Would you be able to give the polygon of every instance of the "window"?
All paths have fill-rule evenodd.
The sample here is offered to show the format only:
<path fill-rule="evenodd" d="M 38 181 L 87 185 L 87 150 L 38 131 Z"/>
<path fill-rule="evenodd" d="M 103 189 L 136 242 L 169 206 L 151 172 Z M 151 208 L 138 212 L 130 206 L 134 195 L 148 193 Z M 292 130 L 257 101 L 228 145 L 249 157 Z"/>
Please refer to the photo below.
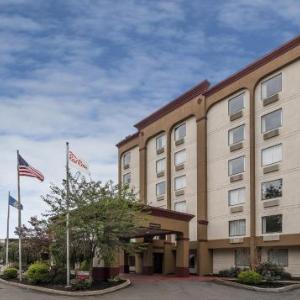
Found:
<path fill-rule="evenodd" d="M 165 136 L 166 135 L 161 135 L 157 137 L 156 140 L 156 149 L 159 150 L 164 148 L 166 143 Z"/>
<path fill-rule="evenodd" d="M 179 151 L 174 154 L 174 158 L 175 166 L 181 165 L 181 164 L 185 163 L 186 159 L 186 150 L 183 150 Z"/>
<path fill-rule="evenodd" d="M 262 165 L 265 166 L 279 162 L 282 160 L 282 145 L 280 144 L 273 146 L 262 150 Z"/>
<path fill-rule="evenodd" d="M 272 233 L 278 233 L 282 232 L 282 215 L 273 215 L 271 216 L 266 216 L 262 218 L 262 232 L 263 234 Z"/>
<path fill-rule="evenodd" d="M 175 141 L 177 141 L 184 138 L 186 135 L 186 124 L 184 123 L 175 128 Z"/>
<path fill-rule="evenodd" d="M 262 131 L 263 133 L 266 132 L 276 129 L 282 126 L 282 109 L 281 109 L 274 111 L 263 116 L 262 117 Z"/>
<path fill-rule="evenodd" d="M 242 156 L 237 158 L 236 158 L 229 161 L 229 176 L 230 176 L 244 172 L 244 163 L 245 159 L 244 156 Z"/>
<path fill-rule="evenodd" d="M 242 236 L 246 234 L 246 223 L 245 219 L 239 219 L 241 220 L 237 220 L 231 221 L 229 223 L 229 236 Z"/>
<path fill-rule="evenodd" d="M 282 179 L 278 179 L 276 180 L 265 182 L 263 182 L 261 186 L 262 198 L 262 200 L 270 199 L 280 197 L 282 196 Z"/>
<path fill-rule="evenodd" d="M 123 184 L 130 184 L 131 180 L 131 174 L 129 173 L 125 174 L 123 176 Z"/>
<path fill-rule="evenodd" d="M 231 190 L 228 192 L 229 206 L 237 205 L 245 202 L 245 188 L 239 188 L 237 189 Z"/>
<path fill-rule="evenodd" d="M 282 267 L 288 267 L 288 249 L 273 249 L 268 252 L 268 261 L 273 264 L 275 264 Z"/>
<path fill-rule="evenodd" d="M 229 131 L 229 145 L 235 144 L 240 142 L 244 140 L 244 131 L 245 125 L 240 125 L 242 126 L 239 126 L 230 130 Z"/>
<path fill-rule="evenodd" d="M 261 86 L 262 92 L 262 99 L 265 99 L 270 97 L 278 93 L 282 90 L 282 74 L 279 74 L 275 76 L 263 82 L 262 82 Z"/>
<path fill-rule="evenodd" d="M 250 253 L 249 249 L 245 248 L 239 248 L 235 250 L 235 266 L 238 267 L 245 267 L 250 265 Z"/>
<path fill-rule="evenodd" d="M 178 202 L 174 204 L 174 210 L 178 212 L 182 212 L 185 213 L 186 211 L 186 201 L 180 201 L 182 202 Z"/>
<path fill-rule="evenodd" d="M 243 110 L 244 106 L 244 93 L 243 93 L 229 100 L 228 104 L 228 108 L 229 114 L 230 116 Z"/>
<path fill-rule="evenodd" d="M 159 196 L 164 195 L 165 193 L 165 181 L 161 182 L 160 182 L 156 184 L 156 195 Z"/>
<path fill-rule="evenodd" d="M 157 161 L 156 162 L 156 170 L 157 174 L 165 171 L 165 158 L 161 159 Z"/>
<path fill-rule="evenodd" d="M 131 156 L 130 152 L 126 152 L 123 157 L 123 166 L 125 167 L 130 165 Z"/>
<path fill-rule="evenodd" d="M 175 178 L 174 181 L 174 187 L 176 191 L 181 189 L 185 188 L 186 184 L 186 176 L 184 175 L 185 176 L 180 176 Z"/>

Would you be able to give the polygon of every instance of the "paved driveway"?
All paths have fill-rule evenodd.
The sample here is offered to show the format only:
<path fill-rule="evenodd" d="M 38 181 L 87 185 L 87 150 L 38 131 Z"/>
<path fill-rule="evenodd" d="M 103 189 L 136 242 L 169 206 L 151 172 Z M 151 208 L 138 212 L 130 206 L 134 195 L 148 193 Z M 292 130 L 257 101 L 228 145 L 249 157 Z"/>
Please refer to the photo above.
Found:
<path fill-rule="evenodd" d="M 131 276 L 133 283 L 131 287 L 122 290 L 118 292 L 100 296 L 82 297 L 75 297 L 75 299 L 84 299 L 93 300 L 97 299 L 110 300 L 162 300 L 184 300 L 188 299 L 207 300 L 263 300 L 267 299 L 274 300 L 300 300 L 300 289 L 286 293 L 276 294 L 259 293 L 220 285 L 210 282 L 204 281 L 195 277 L 191 277 L 188 279 L 166 278 L 151 276 L 138 276 L 140 277 Z M 0 283 L 0 300 L 7 300 L 68 300 L 73 297 L 67 297 L 44 294 L 17 288 L 6 285 Z"/>

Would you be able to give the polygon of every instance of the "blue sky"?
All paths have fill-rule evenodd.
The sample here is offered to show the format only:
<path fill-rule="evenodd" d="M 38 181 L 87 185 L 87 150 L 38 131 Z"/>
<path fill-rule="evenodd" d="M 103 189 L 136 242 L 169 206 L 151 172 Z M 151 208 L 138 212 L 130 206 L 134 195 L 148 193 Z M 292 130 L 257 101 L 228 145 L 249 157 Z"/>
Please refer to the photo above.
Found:
<path fill-rule="evenodd" d="M 109 0 L 64 0 L 0 0 L 0 148 L 2 161 L 0 171 L 0 237 L 4 237 L 6 228 L 7 194 L 9 190 L 16 196 L 16 148 L 34 166 L 44 173 L 46 180 L 42 183 L 30 178 L 21 178 L 24 222 L 32 215 L 38 215 L 46 209 L 39 195 L 48 192 L 49 182 L 59 183 L 64 175 L 65 153 L 65 140 L 70 141 L 71 149 L 89 161 L 93 179 L 105 180 L 117 178 L 117 157 L 116 142 L 134 131 L 132 125 L 162 105 L 204 79 L 215 83 L 298 34 L 300 25 L 300 2 L 296 0 L 207 1 L 193 0 Z M 16 225 L 16 211 L 12 208 L 11 233 Z"/>

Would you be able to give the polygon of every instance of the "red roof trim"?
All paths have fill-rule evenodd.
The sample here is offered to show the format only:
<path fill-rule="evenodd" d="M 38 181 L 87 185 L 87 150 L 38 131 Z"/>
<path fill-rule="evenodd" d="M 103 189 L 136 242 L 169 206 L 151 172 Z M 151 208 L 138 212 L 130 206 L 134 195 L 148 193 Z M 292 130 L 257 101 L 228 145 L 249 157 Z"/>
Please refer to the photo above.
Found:
<path fill-rule="evenodd" d="M 217 92 L 232 83 L 240 79 L 250 73 L 254 71 L 262 66 L 284 54 L 299 45 L 300 45 L 300 36 L 297 36 L 297 37 L 293 39 L 272 51 L 250 64 L 246 66 L 246 67 L 230 76 L 222 81 L 213 86 L 207 91 L 203 94 L 207 97 Z"/>
<path fill-rule="evenodd" d="M 132 140 L 138 137 L 139 136 L 139 132 L 137 132 L 133 134 L 126 137 L 118 143 L 117 142 L 116 147 L 119 147 L 125 144 L 131 140 Z"/>
<path fill-rule="evenodd" d="M 156 111 L 147 117 L 136 124 L 134 125 L 137 129 L 141 130 L 142 129 L 153 122 L 159 119 L 170 112 L 189 101 L 195 97 L 200 95 L 206 91 L 209 87 L 210 83 L 206 80 L 204 80 L 194 87 L 175 99 Z"/>
<path fill-rule="evenodd" d="M 145 206 L 144 210 L 147 212 L 148 210 L 150 214 L 150 215 L 167 218 L 185 221 L 190 221 L 194 216 L 194 215 L 186 213 L 179 212 L 167 209 L 157 207 L 149 206 Z"/>

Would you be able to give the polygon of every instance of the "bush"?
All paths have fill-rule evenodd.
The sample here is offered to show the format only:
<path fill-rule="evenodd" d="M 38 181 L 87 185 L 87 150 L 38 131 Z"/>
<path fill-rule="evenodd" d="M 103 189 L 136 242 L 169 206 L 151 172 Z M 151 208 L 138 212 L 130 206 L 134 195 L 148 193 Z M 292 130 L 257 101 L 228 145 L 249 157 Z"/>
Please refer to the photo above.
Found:
<path fill-rule="evenodd" d="M 237 277 L 238 275 L 242 270 L 238 267 L 231 267 L 230 269 L 226 269 L 219 271 L 219 275 L 222 277 L 229 277 L 234 278 L 232 277 Z"/>
<path fill-rule="evenodd" d="M 238 276 L 238 280 L 242 283 L 247 284 L 251 284 L 255 285 L 261 283 L 262 279 L 262 276 L 258 273 L 254 271 L 242 271 Z"/>
<path fill-rule="evenodd" d="M 89 279 L 79 280 L 81 279 L 74 279 L 72 280 L 71 281 L 71 289 L 74 290 L 85 290 L 91 288 L 92 284 L 92 281 Z"/>
<path fill-rule="evenodd" d="M 83 271 L 90 271 L 91 267 L 90 263 L 86 260 L 85 260 L 81 262 L 80 266 L 80 270 Z"/>
<path fill-rule="evenodd" d="M 51 280 L 51 275 L 49 271 L 49 267 L 46 263 L 42 262 L 37 262 L 31 265 L 30 265 L 26 273 L 26 276 L 29 281 L 34 284 L 47 283 L 49 283 Z"/>
<path fill-rule="evenodd" d="M 58 267 L 56 266 L 52 266 L 50 270 L 50 274 L 51 282 L 54 284 L 66 284 L 66 279 L 67 273 L 65 268 Z"/>
<path fill-rule="evenodd" d="M 269 262 L 263 262 L 265 263 L 260 263 L 256 268 L 256 272 L 260 274 L 263 278 L 265 280 L 269 282 L 270 282 L 282 279 L 290 279 L 291 277 L 291 275 L 289 273 L 284 271 L 284 268 L 275 264 L 273 264 Z"/>
<path fill-rule="evenodd" d="M 17 274 L 18 272 L 16 268 L 8 267 L 10 268 L 6 268 L 3 272 L 3 278 L 6 279 L 13 279 L 17 278 Z"/>

